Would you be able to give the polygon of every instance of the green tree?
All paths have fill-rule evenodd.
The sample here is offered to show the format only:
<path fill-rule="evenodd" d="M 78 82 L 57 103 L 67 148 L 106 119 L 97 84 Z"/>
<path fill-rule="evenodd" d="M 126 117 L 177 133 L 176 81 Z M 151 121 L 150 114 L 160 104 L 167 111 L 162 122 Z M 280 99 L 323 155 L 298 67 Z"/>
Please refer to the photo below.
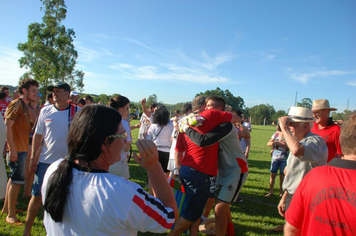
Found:
<path fill-rule="evenodd" d="M 149 105 L 153 103 L 154 103 L 158 104 L 157 95 L 155 94 L 153 94 L 149 96 L 147 100 L 147 105 Z"/>
<path fill-rule="evenodd" d="M 353 111 L 345 109 L 344 111 L 339 113 L 335 112 L 332 112 L 331 115 L 334 121 L 335 120 L 341 120 L 345 121 L 346 120 L 350 117 L 353 112 L 356 112 L 356 110 Z"/>
<path fill-rule="evenodd" d="M 271 116 L 272 123 L 273 122 L 275 122 L 277 125 L 278 119 L 279 118 L 287 115 L 286 111 L 282 110 L 279 110 Z"/>
<path fill-rule="evenodd" d="M 256 124 L 261 125 L 264 123 L 264 119 L 266 119 L 266 124 L 271 124 L 272 122 L 272 116 L 276 113 L 274 107 L 268 104 L 262 104 L 254 106 L 250 110 L 250 115 L 252 119 L 251 122 L 252 124 Z"/>
<path fill-rule="evenodd" d="M 303 98 L 301 101 L 301 103 L 297 102 L 297 106 L 302 107 L 303 107 L 307 108 L 312 109 L 312 100 L 309 98 Z"/>
<path fill-rule="evenodd" d="M 226 104 L 232 106 L 232 108 L 238 109 L 242 111 L 243 111 L 245 106 L 244 104 L 244 100 L 240 96 L 236 97 L 227 89 L 226 90 L 222 90 L 218 87 L 214 90 L 206 90 L 204 93 L 202 92 L 198 94 L 195 95 L 198 96 L 206 96 L 204 97 L 213 96 L 220 96 L 224 98 L 226 102 Z"/>
<path fill-rule="evenodd" d="M 44 6 L 44 14 L 42 23 L 33 23 L 28 26 L 28 41 L 25 43 L 18 43 L 18 50 L 24 53 L 24 56 L 19 59 L 20 67 L 23 68 L 30 69 L 21 78 L 33 77 L 40 83 L 42 91 L 43 97 L 46 97 L 46 90 L 49 84 L 59 82 L 67 82 L 72 88 L 81 92 L 84 86 L 83 82 L 84 76 L 84 72 L 75 69 L 76 61 L 78 54 L 74 47 L 73 40 L 75 37 L 75 33 L 73 29 L 68 29 L 60 23 L 66 18 L 67 9 L 64 0 L 41 0 Z"/>

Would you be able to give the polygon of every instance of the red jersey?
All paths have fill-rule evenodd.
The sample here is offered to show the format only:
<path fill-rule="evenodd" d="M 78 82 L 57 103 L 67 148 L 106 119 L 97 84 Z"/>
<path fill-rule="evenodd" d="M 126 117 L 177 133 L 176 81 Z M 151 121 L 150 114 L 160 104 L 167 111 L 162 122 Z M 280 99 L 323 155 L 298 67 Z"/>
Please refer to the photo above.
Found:
<path fill-rule="evenodd" d="M 0 112 L 4 119 L 5 119 L 5 113 L 8 106 L 8 103 L 4 101 L 0 101 Z"/>
<path fill-rule="evenodd" d="M 356 235 L 356 184 L 355 180 L 356 172 L 356 161 L 339 159 L 335 158 L 328 165 L 315 168 L 308 173 L 303 179 L 293 196 L 291 204 L 286 213 L 285 218 L 288 223 L 297 228 L 301 229 L 301 235 Z"/>
<path fill-rule="evenodd" d="M 341 147 L 340 144 L 339 140 L 340 132 L 340 128 L 339 126 L 335 124 L 329 125 L 322 129 L 319 129 L 318 125 L 314 122 L 313 129 L 312 127 L 311 132 L 320 136 L 323 138 L 328 148 L 328 158 L 327 162 L 330 162 L 337 154 L 342 155 Z"/>
<path fill-rule="evenodd" d="M 203 173 L 213 176 L 217 176 L 217 163 L 219 144 L 217 143 L 207 147 L 200 147 L 195 144 L 183 133 L 179 133 L 176 146 L 176 151 L 181 152 L 185 152 L 185 154 L 181 164 L 187 166 L 191 167 Z M 211 110 L 206 110 L 200 113 L 201 116 L 205 118 L 205 120 L 202 126 L 192 128 L 203 134 L 214 129 L 218 124 L 226 122 L 230 122 L 232 118 L 232 114 L 227 112 L 217 111 L 219 110 L 209 109 Z"/>

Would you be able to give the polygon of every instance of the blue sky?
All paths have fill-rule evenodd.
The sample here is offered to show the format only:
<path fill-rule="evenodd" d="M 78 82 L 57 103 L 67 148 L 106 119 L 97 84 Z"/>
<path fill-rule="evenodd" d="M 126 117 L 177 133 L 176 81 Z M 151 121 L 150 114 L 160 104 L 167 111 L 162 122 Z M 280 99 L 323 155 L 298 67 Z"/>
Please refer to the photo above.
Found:
<path fill-rule="evenodd" d="M 247 107 L 267 103 L 274 106 L 276 110 L 287 110 L 295 101 L 296 92 L 299 101 L 303 98 L 319 99 L 326 98 L 340 112 L 345 109 L 349 98 L 349 109 L 356 110 L 356 1 L 351 0 L 337 1 L 278 1 L 255 0 L 231 1 L 137 1 L 133 0 L 79 1 L 67 1 L 67 18 L 63 23 L 68 28 L 73 28 L 76 33 L 75 46 L 79 55 L 77 69 L 85 71 L 84 93 L 107 94 L 120 93 L 135 102 L 154 93 L 160 101 L 171 104 L 182 102 L 191 101 L 197 93 L 216 88 L 227 89 L 235 95 L 243 98 Z M 0 1 L 0 83 L 15 85 L 24 70 L 19 68 L 18 60 L 23 54 L 16 49 L 18 43 L 27 41 L 27 28 L 30 23 L 42 21 L 41 2 L 37 0 Z"/>

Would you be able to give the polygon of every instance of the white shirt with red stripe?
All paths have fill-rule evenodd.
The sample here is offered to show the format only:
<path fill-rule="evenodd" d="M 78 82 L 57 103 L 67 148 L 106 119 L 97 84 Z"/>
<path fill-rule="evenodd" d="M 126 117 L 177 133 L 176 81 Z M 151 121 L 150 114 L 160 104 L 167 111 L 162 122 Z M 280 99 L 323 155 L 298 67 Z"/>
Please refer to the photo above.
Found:
<path fill-rule="evenodd" d="M 39 162 L 49 164 L 51 164 L 57 160 L 64 157 L 68 155 L 67 139 L 69 127 L 71 123 L 76 112 L 82 108 L 72 105 L 64 110 L 60 110 L 56 107 L 54 105 L 50 105 L 42 108 L 39 116 L 37 120 L 36 125 L 35 133 L 42 135 L 44 140 L 42 147 L 42 151 L 40 155 Z"/>
<path fill-rule="evenodd" d="M 138 231 L 144 232 L 163 233 L 172 227 L 175 219 L 173 209 L 165 207 L 161 201 L 147 193 L 137 184 L 112 174 L 106 173 L 90 173 L 79 171 L 73 168 L 73 177 L 64 210 L 64 214 L 62 222 L 56 223 L 46 211 L 44 213 L 44 224 L 48 235 L 62 236 L 67 235 L 137 235 Z M 46 198 L 46 189 L 49 177 L 57 168 L 61 161 L 57 161 L 50 166 L 45 175 L 42 188 L 43 204 Z"/>

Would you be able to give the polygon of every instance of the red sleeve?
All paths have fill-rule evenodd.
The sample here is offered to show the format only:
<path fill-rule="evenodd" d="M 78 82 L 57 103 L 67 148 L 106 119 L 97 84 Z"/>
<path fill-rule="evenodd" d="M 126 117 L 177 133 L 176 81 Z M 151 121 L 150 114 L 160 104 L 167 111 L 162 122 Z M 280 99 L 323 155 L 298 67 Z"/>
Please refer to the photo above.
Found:
<path fill-rule="evenodd" d="M 175 151 L 180 152 L 184 152 L 186 149 L 186 143 L 184 135 L 184 133 L 181 133 L 179 132 L 177 139 L 175 150 Z"/>
<path fill-rule="evenodd" d="M 339 128 L 335 138 L 335 145 L 337 150 L 337 154 L 342 155 L 342 152 L 340 142 L 340 138 L 339 140 L 340 136 L 340 128 Z"/>
<path fill-rule="evenodd" d="M 298 187 L 294 195 L 293 196 L 291 203 L 288 209 L 285 214 L 285 218 L 288 223 L 297 228 L 301 229 L 303 224 L 304 215 L 304 211 L 308 209 L 304 209 L 303 198 L 301 192 L 306 190 L 305 189 L 305 184 L 303 183 L 307 183 L 307 175 L 302 181 Z"/>

